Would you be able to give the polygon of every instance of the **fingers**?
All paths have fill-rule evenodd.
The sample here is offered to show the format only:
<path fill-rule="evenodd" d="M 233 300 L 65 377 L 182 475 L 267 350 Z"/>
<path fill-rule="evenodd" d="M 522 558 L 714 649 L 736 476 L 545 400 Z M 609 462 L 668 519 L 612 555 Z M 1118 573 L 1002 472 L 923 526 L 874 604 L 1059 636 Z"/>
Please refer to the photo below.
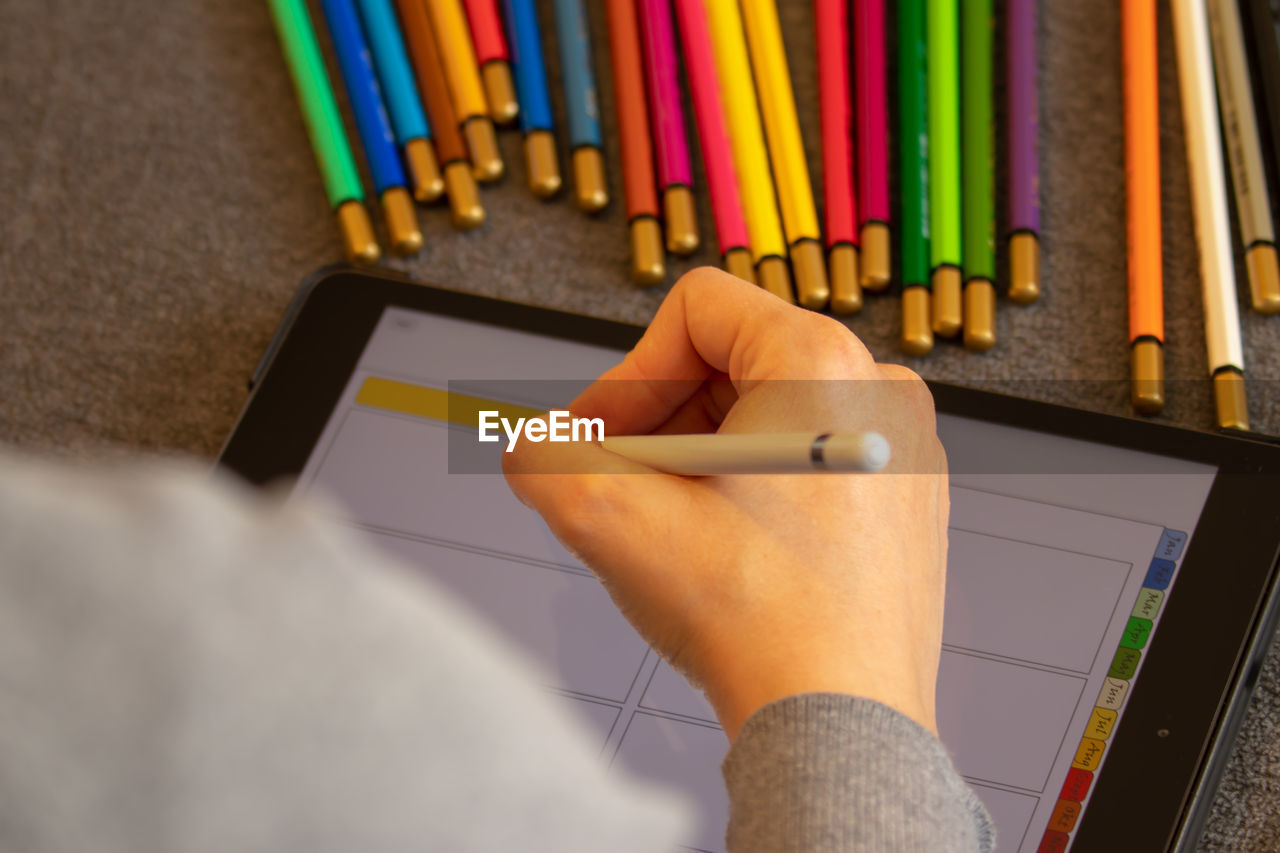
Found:
<path fill-rule="evenodd" d="M 872 375 L 874 362 L 863 344 L 840 322 L 783 302 L 764 291 L 722 271 L 702 267 L 681 277 L 662 304 L 646 333 L 621 364 L 607 372 L 578 398 L 572 407 L 577 414 L 604 418 L 612 433 L 647 433 L 670 419 L 697 392 L 703 381 L 717 372 L 727 374 L 740 390 L 757 381 L 774 379 L 858 378 Z"/>

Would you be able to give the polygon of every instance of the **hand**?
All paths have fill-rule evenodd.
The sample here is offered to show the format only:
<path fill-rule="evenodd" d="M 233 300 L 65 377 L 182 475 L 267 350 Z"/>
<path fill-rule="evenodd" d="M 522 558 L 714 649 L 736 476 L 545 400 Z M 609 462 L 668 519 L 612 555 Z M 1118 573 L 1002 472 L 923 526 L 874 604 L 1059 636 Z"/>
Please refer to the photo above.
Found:
<path fill-rule="evenodd" d="M 945 578 L 948 499 L 945 455 L 937 438 L 932 398 L 922 380 L 907 368 L 877 364 L 852 332 L 835 320 L 792 306 L 719 270 L 699 269 L 677 281 L 635 350 L 570 404 L 574 416 L 603 418 L 608 434 L 719 432 L 837 432 L 875 430 L 889 439 L 893 459 L 880 474 L 815 474 L 687 478 L 658 473 L 589 443 L 522 443 L 503 459 L 508 482 L 519 498 L 543 515 L 557 537 L 599 575 L 624 615 L 659 653 L 704 690 L 731 741 L 752 711 L 780 698 L 807 692 L 836 692 L 864 696 L 892 706 L 935 733 L 935 686 L 940 650 Z"/>

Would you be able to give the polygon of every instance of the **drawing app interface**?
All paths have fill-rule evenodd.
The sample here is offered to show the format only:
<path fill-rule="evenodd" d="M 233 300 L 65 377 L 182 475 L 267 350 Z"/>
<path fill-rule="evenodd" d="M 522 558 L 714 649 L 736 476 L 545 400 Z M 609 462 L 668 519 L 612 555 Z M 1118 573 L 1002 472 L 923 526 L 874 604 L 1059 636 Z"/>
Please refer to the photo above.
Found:
<path fill-rule="evenodd" d="M 938 732 L 960 771 L 996 822 L 1000 853 L 1069 847 L 1160 618 L 1214 477 L 1213 467 L 941 414 L 938 428 L 952 468 L 947 597 L 937 696 Z M 296 494 L 318 491 L 338 500 L 348 523 L 379 547 L 456 595 L 540 664 L 544 683 L 598 740 L 602 762 L 677 790 L 694 804 L 700 820 L 685 845 L 695 851 L 722 851 L 729 809 L 719 768 L 728 744 L 707 702 L 657 656 L 624 621 L 595 577 L 557 542 L 538 516 L 517 503 L 500 476 L 449 473 L 449 430 L 465 429 L 450 417 L 449 392 L 456 380 L 590 380 L 621 360 L 618 351 L 399 309 L 386 310 L 300 478 Z M 543 410 L 567 404 L 568 399 L 499 401 Z"/>

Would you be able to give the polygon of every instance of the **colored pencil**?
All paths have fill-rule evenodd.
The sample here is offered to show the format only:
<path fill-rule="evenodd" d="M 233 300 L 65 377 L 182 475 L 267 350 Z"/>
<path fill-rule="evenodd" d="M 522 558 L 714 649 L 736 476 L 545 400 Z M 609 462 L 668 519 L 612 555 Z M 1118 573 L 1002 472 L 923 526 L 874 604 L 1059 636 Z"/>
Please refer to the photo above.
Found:
<path fill-rule="evenodd" d="M 446 74 L 426 7 L 421 0 L 396 0 L 407 44 L 428 115 L 436 130 L 435 141 L 454 225 L 462 229 L 475 228 L 483 223 L 485 214 L 479 200 L 477 188 L 466 145 L 458 125 L 445 79 Z"/>
<path fill-rule="evenodd" d="M 862 298 L 858 267 L 859 237 L 857 226 L 852 104 L 849 33 L 849 10 L 847 0 L 814 0 L 815 23 L 823 173 L 823 187 L 828 273 L 832 310 L 842 314 L 861 309 Z"/>
<path fill-rule="evenodd" d="M 504 18 L 520 107 L 519 117 L 522 132 L 529 188 L 537 197 L 547 198 L 559 192 L 562 181 L 557 155 L 554 127 L 542 50 L 542 43 L 535 0 L 503 0 Z"/>
<path fill-rule="evenodd" d="M 1235 0 L 1207 0 L 1207 5 L 1223 129 L 1226 136 L 1226 151 L 1234 188 L 1237 214 L 1244 245 L 1246 266 L 1253 308 L 1262 313 L 1271 314 L 1280 311 L 1280 267 L 1277 263 L 1275 235 L 1263 161 L 1240 16 Z"/>
<path fill-rule="evenodd" d="M 760 98 L 761 112 L 777 187 L 783 222 L 794 270 L 798 303 L 814 310 L 827 306 L 830 295 L 818 221 L 777 12 L 774 0 L 742 0 L 741 5 L 749 53 Z"/>
<path fill-rule="evenodd" d="M 960 140 L 958 0 L 928 0 L 926 9 L 929 152 L 929 195 L 931 261 L 932 321 L 934 334 L 946 337 L 955 336 L 962 327 L 962 258 Z"/>
<path fill-rule="evenodd" d="M 681 255 L 693 254 L 700 244 L 693 190 L 693 174 L 680 87 L 674 28 L 669 0 L 636 0 L 640 28 L 657 170 L 657 178 L 662 197 L 667 251 Z"/>
<path fill-rule="evenodd" d="M 738 0 L 705 0 L 736 170 L 739 179 L 744 211 L 756 272 L 756 280 L 762 288 L 789 302 L 794 302 L 787 252 L 770 165 L 761 127 L 761 120 L 747 52 Z"/>
<path fill-rule="evenodd" d="M 1189 174 L 1200 259 L 1209 370 L 1214 386 L 1218 426 L 1248 429 L 1243 356 L 1235 297 L 1235 278 L 1229 228 L 1216 99 L 1205 10 L 1201 0 L 1172 0 L 1174 33 L 1181 94 Z"/>
<path fill-rule="evenodd" d="M 1157 0 L 1124 0 L 1122 7 L 1126 197 L 1128 251 L 1129 335 L 1131 351 L 1131 399 L 1134 409 L 1145 416 L 1158 413 L 1164 406 L 1163 343 L 1164 336 L 1158 75 Z"/>
<path fill-rule="evenodd" d="M 1244 22 L 1244 31 L 1249 43 L 1249 57 L 1254 97 L 1259 120 L 1259 132 L 1270 196 L 1274 204 L 1280 204 L 1280 45 L 1275 32 L 1275 17 L 1270 0 L 1239 0 L 1238 6 Z"/>
<path fill-rule="evenodd" d="M 995 210 L 993 164 L 995 155 L 992 98 L 992 69 L 993 33 L 992 0 L 963 0 L 961 21 L 962 101 L 964 108 L 962 114 L 962 266 L 964 279 L 963 334 L 966 348 L 979 352 L 988 350 L 995 344 Z"/>
<path fill-rule="evenodd" d="M 899 165 L 900 169 L 899 192 L 901 200 L 900 248 L 902 285 L 902 314 L 901 347 L 909 355 L 924 355 L 932 349 L 934 342 L 931 320 L 930 242 L 927 97 L 925 0 L 901 0 L 898 7 L 898 27 Z"/>
<path fill-rule="evenodd" d="M 452 108 L 466 141 L 475 179 L 482 182 L 492 182 L 502 178 L 505 168 L 497 143 L 496 136 L 463 9 L 459 0 L 423 0 L 428 11 L 439 57 L 443 65 L 445 78 L 451 98 Z"/>
<path fill-rule="evenodd" d="M 860 280 L 863 288 L 874 291 L 884 290 L 890 283 L 892 274 L 890 220 L 888 111 L 885 6 L 884 0 L 853 0 L 853 71 L 856 111 L 855 154 L 859 209 L 860 249 Z"/>
<path fill-rule="evenodd" d="M 675 8 L 686 64 L 720 254 L 724 268 L 747 281 L 754 283 L 755 277 L 731 144 L 726 122 L 705 4 L 702 0 L 675 0 Z"/>
<path fill-rule="evenodd" d="M 665 278 L 665 261 L 648 112 L 645 93 L 644 72 L 637 15 L 633 0 L 607 0 L 606 7 L 617 122 L 625 207 L 631 246 L 631 277 L 637 285 L 652 286 Z"/>
<path fill-rule="evenodd" d="M 372 63 L 369 49 L 352 0 L 322 0 L 322 5 L 361 141 L 367 158 L 375 189 L 381 200 L 393 251 L 412 255 L 421 248 L 423 240 L 390 123 Z"/>
<path fill-rule="evenodd" d="M 517 116 L 519 108 L 509 62 L 509 53 L 498 8 L 498 0 L 464 0 L 470 32 L 481 71 L 490 113 L 493 120 L 501 124 L 513 122 Z"/>
<path fill-rule="evenodd" d="M 357 7 L 371 49 L 373 62 L 389 112 L 391 124 L 397 142 L 403 151 L 415 200 L 422 202 L 433 201 L 441 196 L 444 190 L 442 177 L 431 142 L 431 132 L 405 51 L 404 41 L 390 0 L 357 0 Z"/>
<path fill-rule="evenodd" d="M 554 0 L 554 11 L 558 42 L 574 180 L 575 199 L 580 209 L 591 213 L 598 212 L 608 204 L 609 197 L 605 171 L 597 92 L 593 67 L 587 11 L 582 0 Z"/>
<path fill-rule="evenodd" d="M 1005 30 L 1007 97 L 1006 123 L 1007 132 L 1009 233 L 1009 299 L 1020 304 L 1029 304 L 1038 298 L 1040 290 L 1038 119 L 1037 47 L 1038 39 L 1037 10 L 1038 0 L 1007 0 Z"/>
<path fill-rule="evenodd" d="M 364 202 L 364 195 L 357 169 L 304 0 L 268 0 L 271 13 L 301 108 L 308 134 L 321 174 L 330 206 L 336 212 L 347 258 L 354 262 L 372 263 L 378 260 L 380 252 Z"/>

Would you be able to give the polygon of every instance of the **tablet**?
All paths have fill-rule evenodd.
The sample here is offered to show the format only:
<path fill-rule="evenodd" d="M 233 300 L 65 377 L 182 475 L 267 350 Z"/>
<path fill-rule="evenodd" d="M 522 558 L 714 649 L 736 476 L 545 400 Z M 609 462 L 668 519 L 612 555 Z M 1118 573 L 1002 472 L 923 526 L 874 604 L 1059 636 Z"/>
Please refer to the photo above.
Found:
<path fill-rule="evenodd" d="M 996 820 L 1001 853 L 1065 850 L 1154 851 L 1194 847 L 1273 628 L 1280 527 L 1280 449 L 1256 439 L 1201 433 L 943 385 L 932 385 L 952 473 L 948 579 L 937 713 L 939 732 L 961 772 Z M 700 820 L 685 844 L 694 851 L 722 851 L 728 806 L 719 767 L 728 744 L 707 703 L 649 649 L 620 616 L 597 580 L 554 539 L 538 517 L 515 502 L 500 476 L 450 471 L 449 435 L 463 428 L 448 414 L 449 397 L 503 379 L 563 391 L 566 378 L 587 382 L 618 361 L 642 328 L 429 287 L 387 275 L 339 270 L 320 273 L 304 286 L 258 371 L 250 398 L 220 457 L 221 465 L 256 483 L 292 477 L 294 494 L 322 492 L 340 501 L 343 523 L 453 593 L 538 663 L 544 682 L 597 740 L 602 761 L 678 791 L 695 804 Z M 501 400 L 541 408 L 563 407 L 569 399 Z"/>

